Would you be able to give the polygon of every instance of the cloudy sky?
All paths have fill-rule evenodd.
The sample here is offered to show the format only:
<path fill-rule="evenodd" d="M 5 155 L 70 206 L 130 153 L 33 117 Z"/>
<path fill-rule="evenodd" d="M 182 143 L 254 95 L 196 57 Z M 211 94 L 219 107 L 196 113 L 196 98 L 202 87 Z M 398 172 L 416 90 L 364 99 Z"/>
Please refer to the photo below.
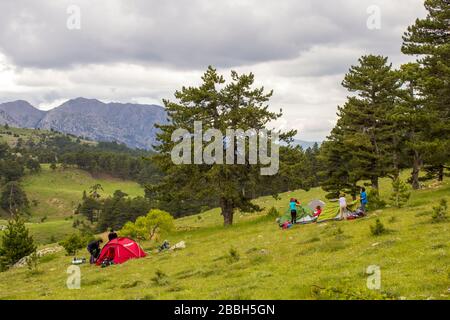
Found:
<path fill-rule="evenodd" d="M 143 0 L 14 0 L 0 0 L 0 102 L 24 99 L 41 109 L 50 109 L 71 98 L 80 96 L 108 101 L 148 103 L 161 104 L 161 98 L 173 98 L 173 92 L 182 86 L 198 84 L 202 73 L 208 65 L 213 65 L 226 75 L 232 70 L 255 73 L 258 84 L 275 91 L 271 104 L 273 110 L 283 109 L 284 117 L 275 125 L 282 128 L 299 130 L 298 139 L 317 141 L 324 139 L 336 121 L 336 106 L 344 103 L 347 93 L 339 86 L 346 71 L 361 55 L 369 53 L 387 55 L 395 66 L 412 59 L 400 53 L 402 32 L 418 17 L 424 17 L 423 0 L 247 0 L 167 0 L 163 1 Z"/>

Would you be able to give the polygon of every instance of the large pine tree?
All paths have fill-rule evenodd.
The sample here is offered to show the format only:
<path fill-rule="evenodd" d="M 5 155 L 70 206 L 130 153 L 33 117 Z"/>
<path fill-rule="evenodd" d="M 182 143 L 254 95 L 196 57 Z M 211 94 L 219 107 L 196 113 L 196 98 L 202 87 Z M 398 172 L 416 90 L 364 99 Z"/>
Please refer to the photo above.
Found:
<path fill-rule="evenodd" d="M 165 100 L 164 104 L 170 120 L 170 124 L 157 126 L 162 130 L 157 137 L 160 143 L 156 148 L 160 153 L 153 158 L 165 175 L 161 182 L 149 190 L 154 198 L 159 198 L 166 201 L 170 199 L 176 201 L 182 205 L 187 202 L 196 202 L 210 199 L 211 203 L 220 205 L 225 225 L 231 225 L 233 221 L 233 216 L 236 209 L 248 212 L 261 209 L 251 202 L 255 189 L 263 179 L 260 172 L 261 165 L 250 164 L 248 160 L 248 148 L 246 148 L 245 164 L 209 164 L 205 163 L 176 165 L 171 161 L 171 152 L 176 143 L 170 139 L 175 130 L 182 128 L 192 132 L 194 125 L 194 121 L 202 121 L 203 132 L 211 128 L 218 129 L 225 135 L 226 129 L 258 130 L 266 128 L 270 122 L 280 117 L 282 113 L 275 113 L 268 110 L 268 102 L 273 92 L 265 92 L 264 88 L 254 88 L 254 74 L 247 74 L 239 75 L 235 72 L 231 72 L 231 81 L 227 83 L 223 77 L 214 68 L 209 67 L 202 78 L 202 84 L 197 87 L 184 87 L 175 93 L 176 102 Z M 280 139 L 287 140 L 295 134 L 295 131 L 280 135 Z M 227 140 L 222 142 L 224 156 L 228 145 Z M 237 154 L 235 149 L 233 163 L 236 163 Z"/>
<path fill-rule="evenodd" d="M 425 131 L 424 142 L 424 151 L 423 158 L 430 172 L 435 172 L 439 180 L 443 180 L 444 170 L 448 165 L 450 157 L 450 46 L 450 0 L 425 0 L 425 7 L 428 12 L 426 18 L 416 20 L 415 24 L 409 27 L 403 37 L 402 53 L 419 56 L 418 62 L 421 67 L 421 77 L 417 84 L 424 97 L 424 107 L 431 120 L 431 126 Z"/>
<path fill-rule="evenodd" d="M 427 143 L 424 141 L 431 125 L 432 125 L 432 120 L 423 104 L 424 100 L 422 95 L 418 87 L 418 83 L 420 80 L 422 71 L 419 64 L 415 63 L 408 63 L 401 66 L 400 73 L 403 86 L 399 94 L 400 100 L 392 109 L 389 114 L 390 119 L 396 124 L 395 133 L 400 140 L 400 146 L 405 166 L 412 169 L 410 181 L 414 190 L 420 188 L 419 179 L 419 175 L 423 161 L 423 157 L 427 150 Z"/>
<path fill-rule="evenodd" d="M 398 172 L 398 157 L 396 137 L 394 133 L 395 124 L 387 118 L 388 113 L 397 102 L 398 91 L 401 85 L 398 74 L 387 61 L 386 57 L 371 55 L 360 57 L 358 65 L 352 66 L 341 84 L 352 93 L 345 105 L 338 108 L 340 140 L 343 145 L 341 152 L 348 152 L 351 156 L 352 180 L 359 179 L 370 179 L 373 190 L 378 190 L 378 178 L 389 174 Z"/>

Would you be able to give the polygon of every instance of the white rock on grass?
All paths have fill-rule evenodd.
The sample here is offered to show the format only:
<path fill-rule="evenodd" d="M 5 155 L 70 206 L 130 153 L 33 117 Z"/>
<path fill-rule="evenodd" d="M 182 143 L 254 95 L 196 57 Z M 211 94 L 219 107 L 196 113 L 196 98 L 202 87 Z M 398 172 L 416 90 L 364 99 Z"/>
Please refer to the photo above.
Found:
<path fill-rule="evenodd" d="M 60 246 L 56 246 L 54 247 L 50 247 L 39 250 L 36 253 L 38 257 L 41 257 L 49 254 L 56 253 L 64 249 Z M 16 263 L 12 266 L 15 268 L 18 268 L 26 266 L 27 262 L 27 260 L 29 256 L 26 256 L 21 259 Z"/>
<path fill-rule="evenodd" d="M 183 241 L 181 241 L 179 242 L 173 246 L 168 249 L 170 250 L 175 250 L 182 249 L 186 248 L 185 242 Z"/>

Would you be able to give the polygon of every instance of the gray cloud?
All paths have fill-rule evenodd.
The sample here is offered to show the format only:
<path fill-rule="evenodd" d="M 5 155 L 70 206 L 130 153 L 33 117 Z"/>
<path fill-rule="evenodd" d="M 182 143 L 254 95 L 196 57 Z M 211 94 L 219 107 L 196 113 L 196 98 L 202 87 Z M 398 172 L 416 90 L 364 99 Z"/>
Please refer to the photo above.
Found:
<path fill-rule="evenodd" d="M 399 1 L 350 0 L 342 1 L 304 1 L 286 0 L 280 3 L 269 0 L 243 1 L 192 0 L 188 1 L 137 1 L 103 0 L 92 1 L 70 0 L 55 1 L 51 0 L 22 0 L 0 4 L 1 17 L 0 22 L 0 48 L 16 65 L 29 67 L 50 68 L 62 68 L 79 64 L 117 62 L 159 63 L 181 68 L 202 68 L 210 64 L 220 67 L 230 67 L 260 62 L 295 58 L 315 46 L 336 46 L 343 45 L 377 50 L 388 48 L 394 38 L 399 41 L 396 27 L 404 25 L 420 12 L 420 7 L 410 5 L 416 1 L 407 0 Z M 378 3 L 382 14 L 382 29 L 375 32 L 366 28 L 367 6 Z M 72 4 L 78 5 L 81 10 L 81 30 L 66 29 L 67 7 Z M 410 11 L 399 15 L 400 10 Z"/>
<path fill-rule="evenodd" d="M 161 103 L 161 98 L 172 98 L 173 92 L 183 85 L 194 85 L 199 83 L 202 71 L 209 65 L 214 65 L 227 75 L 232 68 L 240 72 L 255 72 L 258 84 L 276 90 L 271 104 L 274 110 L 283 107 L 284 117 L 277 125 L 301 130 L 299 138 L 315 140 L 324 138 L 332 127 L 336 118 L 336 106 L 343 103 L 347 93 L 339 86 L 344 74 L 363 53 L 387 54 L 396 65 L 411 59 L 400 54 L 401 35 L 416 18 L 424 15 L 423 0 L 338 0 L 334 1 L 316 0 L 295 1 L 249 0 L 192 0 L 188 1 L 110 0 L 17 0 L 0 2 L 0 101 L 26 99 L 43 108 L 50 108 L 67 99 L 79 96 L 96 98 L 106 101 Z M 66 29 L 67 7 L 74 4 L 81 8 L 81 30 Z M 367 9 L 371 5 L 379 5 L 381 12 L 381 30 L 370 30 L 366 27 Z"/>

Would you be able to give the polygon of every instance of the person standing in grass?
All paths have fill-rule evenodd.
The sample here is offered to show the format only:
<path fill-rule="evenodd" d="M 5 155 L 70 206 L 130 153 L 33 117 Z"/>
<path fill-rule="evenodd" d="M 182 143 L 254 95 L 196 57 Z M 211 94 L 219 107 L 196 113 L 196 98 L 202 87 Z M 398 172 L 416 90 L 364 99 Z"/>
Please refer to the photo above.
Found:
<path fill-rule="evenodd" d="M 297 213 L 297 204 L 299 204 L 297 200 L 298 199 L 291 198 L 290 201 L 291 220 L 291 224 L 295 224 L 296 223 Z"/>
<path fill-rule="evenodd" d="M 340 211 L 339 218 L 341 219 L 345 219 L 347 218 L 347 214 L 346 212 L 347 208 L 347 204 L 345 194 L 341 194 L 339 198 L 339 203 Z"/>
<path fill-rule="evenodd" d="M 366 212 L 366 206 L 368 202 L 367 197 L 366 191 L 364 187 L 362 187 L 361 190 L 360 194 L 360 198 L 361 208 L 364 213 Z"/>
<path fill-rule="evenodd" d="M 115 232 L 113 228 L 112 229 L 111 227 L 110 232 L 108 235 L 108 240 L 110 241 L 117 238 L 118 236 L 116 232 Z"/>

